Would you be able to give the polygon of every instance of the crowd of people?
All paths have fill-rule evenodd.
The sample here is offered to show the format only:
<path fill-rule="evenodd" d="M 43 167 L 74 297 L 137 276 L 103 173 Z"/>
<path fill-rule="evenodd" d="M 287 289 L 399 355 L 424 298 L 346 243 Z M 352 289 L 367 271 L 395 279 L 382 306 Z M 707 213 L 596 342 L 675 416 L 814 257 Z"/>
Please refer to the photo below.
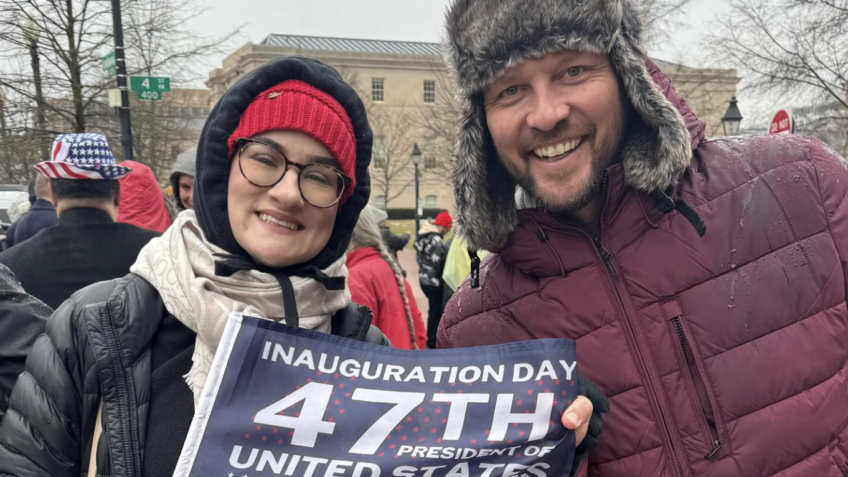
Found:
<path fill-rule="evenodd" d="M 412 237 L 391 232 L 387 213 L 369 205 L 372 134 L 362 100 L 334 69 L 315 59 L 295 56 L 271 60 L 236 83 L 219 101 L 195 149 L 179 154 L 168 182 L 173 198 L 165 198 L 152 170 L 137 161 L 116 162 L 103 135 L 86 133 L 58 135 L 50 159 L 36 165 L 31 207 L 7 235 L 8 249 L 0 254 L 0 475 L 93 475 L 172 476 L 230 311 L 373 344 L 409 349 L 462 348 L 548 338 L 574 338 L 580 354 L 579 397 L 563 412 L 562 425 L 577 432 L 573 476 L 848 476 L 848 169 L 843 158 L 818 140 L 791 135 L 707 139 L 704 124 L 641 47 L 642 21 L 630 0 L 603 2 L 568 0 L 501 1 L 456 0 L 448 10 L 446 52 L 462 109 L 455 165 L 456 219 L 444 211 L 416 232 L 417 280 L 428 302 L 426 322 L 398 256 Z"/>

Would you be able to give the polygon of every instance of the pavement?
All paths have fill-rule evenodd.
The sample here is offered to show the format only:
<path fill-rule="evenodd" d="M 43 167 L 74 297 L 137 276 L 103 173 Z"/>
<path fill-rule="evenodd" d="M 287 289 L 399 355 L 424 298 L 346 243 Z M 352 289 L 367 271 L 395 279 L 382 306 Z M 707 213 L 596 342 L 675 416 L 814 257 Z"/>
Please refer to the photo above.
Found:
<path fill-rule="evenodd" d="M 416 260 L 416 255 L 414 249 L 405 249 L 398 252 L 398 258 L 401 268 L 405 270 L 407 274 L 406 278 L 412 288 L 414 297 L 417 305 L 422 314 L 426 327 L 428 308 L 429 310 L 428 301 L 420 287 L 418 276 L 418 266 Z"/>

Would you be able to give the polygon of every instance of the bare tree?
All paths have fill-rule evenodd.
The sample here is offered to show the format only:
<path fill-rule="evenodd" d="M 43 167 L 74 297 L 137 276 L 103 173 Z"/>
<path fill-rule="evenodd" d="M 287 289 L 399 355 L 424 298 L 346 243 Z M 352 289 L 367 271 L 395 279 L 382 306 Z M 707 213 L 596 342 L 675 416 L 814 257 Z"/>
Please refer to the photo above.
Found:
<path fill-rule="evenodd" d="M 842 106 L 838 112 L 831 109 L 832 120 L 845 121 L 848 116 L 848 95 L 845 90 L 848 83 L 848 0 L 734 0 L 731 11 L 719 19 L 719 27 L 709 38 L 713 52 L 719 59 L 734 65 L 744 72 L 748 89 L 775 98 L 809 102 L 834 102 Z"/>
<path fill-rule="evenodd" d="M 643 23 L 646 43 L 650 46 L 656 45 L 658 42 L 670 39 L 674 32 L 678 31 L 683 24 L 680 20 L 686 14 L 686 9 L 692 2 L 692 0 L 637 0 L 635 3 L 641 12 Z"/>
<path fill-rule="evenodd" d="M 106 90 L 114 87 L 114 79 L 106 77 L 101 70 L 100 58 L 113 49 L 111 6 L 109 2 L 86 0 L 0 0 L 0 86 L 7 95 L 3 105 L 6 122 L 3 150 L 12 144 L 31 145 L 41 150 L 58 133 L 89 131 L 105 133 L 113 144 L 120 143 L 117 113 L 106 105 Z M 158 0 L 124 0 L 123 17 L 128 74 L 171 76 L 173 88 L 196 81 L 196 66 L 214 53 L 220 52 L 236 32 L 213 39 L 186 33 L 185 22 L 203 12 L 192 0 L 175 3 Z M 185 116 L 179 108 L 161 114 L 151 102 L 131 100 L 135 141 L 142 162 L 149 158 L 173 161 L 171 136 L 181 136 L 168 116 Z M 19 163 L 0 166 L 0 170 L 26 170 L 45 154 L 20 151 L 14 158 L 4 153 L 0 159 Z M 189 115 L 178 119 L 183 122 L 197 119 Z M 21 180 L 17 175 L 7 175 L 8 180 Z M 32 56 L 32 66 L 22 59 Z M 154 170 L 163 169 L 153 160 Z M 120 157 L 120 147 L 113 150 Z"/>

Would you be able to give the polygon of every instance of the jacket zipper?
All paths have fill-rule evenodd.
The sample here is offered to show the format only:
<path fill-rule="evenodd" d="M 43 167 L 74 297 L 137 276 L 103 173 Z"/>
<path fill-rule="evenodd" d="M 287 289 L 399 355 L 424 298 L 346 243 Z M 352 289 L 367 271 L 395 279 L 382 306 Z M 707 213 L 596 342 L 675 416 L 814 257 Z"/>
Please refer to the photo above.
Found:
<path fill-rule="evenodd" d="M 683 477 L 685 476 L 681 462 L 673 443 L 672 434 L 662 413 L 662 408 L 653 385 L 647 363 L 640 349 L 636 333 L 632 326 L 620 293 L 616 284 L 616 280 L 620 274 L 611 254 L 604 246 L 601 239 L 603 227 L 600 226 L 601 233 L 596 236 L 590 235 L 582 225 L 570 221 L 560 220 L 564 224 L 577 230 L 587 237 L 595 246 L 607 272 L 614 294 L 617 310 L 621 317 L 625 332 L 630 334 L 633 338 L 633 346 L 639 366 L 644 369 L 647 376 L 645 385 L 649 399 L 653 402 L 653 406 L 657 411 L 657 419 L 660 425 L 667 448 L 674 458 L 678 476 Z M 603 213 L 608 197 L 609 172 L 607 172 L 603 179 L 600 191 L 602 201 L 600 209 Z"/>
<path fill-rule="evenodd" d="M 718 430 L 714 422 L 710 423 L 703 408 L 700 417 L 704 426 L 708 430 L 712 445 L 708 453 L 705 455 L 705 459 L 710 459 L 720 450 L 723 445 L 720 441 Z M 688 361 L 688 357 L 692 352 L 688 340 L 684 332 L 682 324 L 679 317 L 675 317 L 671 321 L 684 354 L 684 358 Z M 699 392 L 706 397 L 706 403 L 715 415 L 715 408 L 712 403 L 707 392 L 706 384 L 701 373 L 696 368 L 695 373 L 697 376 L 696 384 L 700 385 Z M 688 367 L 688 362 L 684 362 L 681 366 Z"/>
<path fill-rule="evenodd" d="M 117 332 L 114 327 L 112 312 L 110 305 L 105 305 L 108 322 L 104 328 L 104 336 L 110 355 L 117 359 L 118 366 L 111 366 L 115 377 L 116 386 L 118 393 L 118 409 L 122 423 L 121 441 L 125 452 L 130 460 L 129 464 L 134 476 L 141 474 L 134 450 L 137 448 L 135 433 L 137 425 L 132 396 L 130 396 L 128 382 L 130 378 L 126 370 L 121 350 L 118 344 Z M 103 394 L 101 389 L 101 399 Z"/>
<path fill-rule="evenodd" d="M 653 387 L 647 362 L 642 353 L 639 346 L 637 337 L 626 311 L 621 295 L 615 282 L 619 274 L 618 270 L 609 251 L 603 246 L 600 236 L 590 237 L 594 244 L 606 268 L 614 293 L 616 305 L 622 318 L 622 323 L 628 332 L 633 338 L 636 357 L 640 365 L 647 375 L 645 383 L 649 398 L 654 402 L 654 406 L 657 410 L 657 419 L 663 432 L 669 451 L 672 455 L 676 466 L 678 475 L 681 477 L 685 476 L 680 459 L 673 444 L 672 434 L 663 415 L 659 399 L 655 394 L 656 392 Z"/>

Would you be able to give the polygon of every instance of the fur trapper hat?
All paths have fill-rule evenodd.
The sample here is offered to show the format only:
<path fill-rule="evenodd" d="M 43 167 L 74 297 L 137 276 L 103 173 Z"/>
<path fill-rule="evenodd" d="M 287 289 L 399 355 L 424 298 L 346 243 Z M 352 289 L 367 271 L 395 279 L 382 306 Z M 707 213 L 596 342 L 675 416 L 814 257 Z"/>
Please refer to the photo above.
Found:
<path fill-rule="evenodd" d="M 538 59 L 548 54 L 569 49 L 608 55 L 623 84 L 626 97 L 648 130 L 637 133 L 628 130 L 622 159 L 627 183 L 638 190 L 648 191 L 663 190 L 675 184 L 691 160 L 690 137 L 682 117 L 650 78 L 640 46 L 642 20 L 636 7 L 628 0 L 454 0 L 447 12 L 445 50 L 448 65 L 452 70 L 461 105 L 461 115 L 454 173 L 457 228 L 472 249 L 499 250 L 517 225 L 516 183 L 498 159 L 486 125 L 482 91 L 507 71 L 528 59 Z"/>

